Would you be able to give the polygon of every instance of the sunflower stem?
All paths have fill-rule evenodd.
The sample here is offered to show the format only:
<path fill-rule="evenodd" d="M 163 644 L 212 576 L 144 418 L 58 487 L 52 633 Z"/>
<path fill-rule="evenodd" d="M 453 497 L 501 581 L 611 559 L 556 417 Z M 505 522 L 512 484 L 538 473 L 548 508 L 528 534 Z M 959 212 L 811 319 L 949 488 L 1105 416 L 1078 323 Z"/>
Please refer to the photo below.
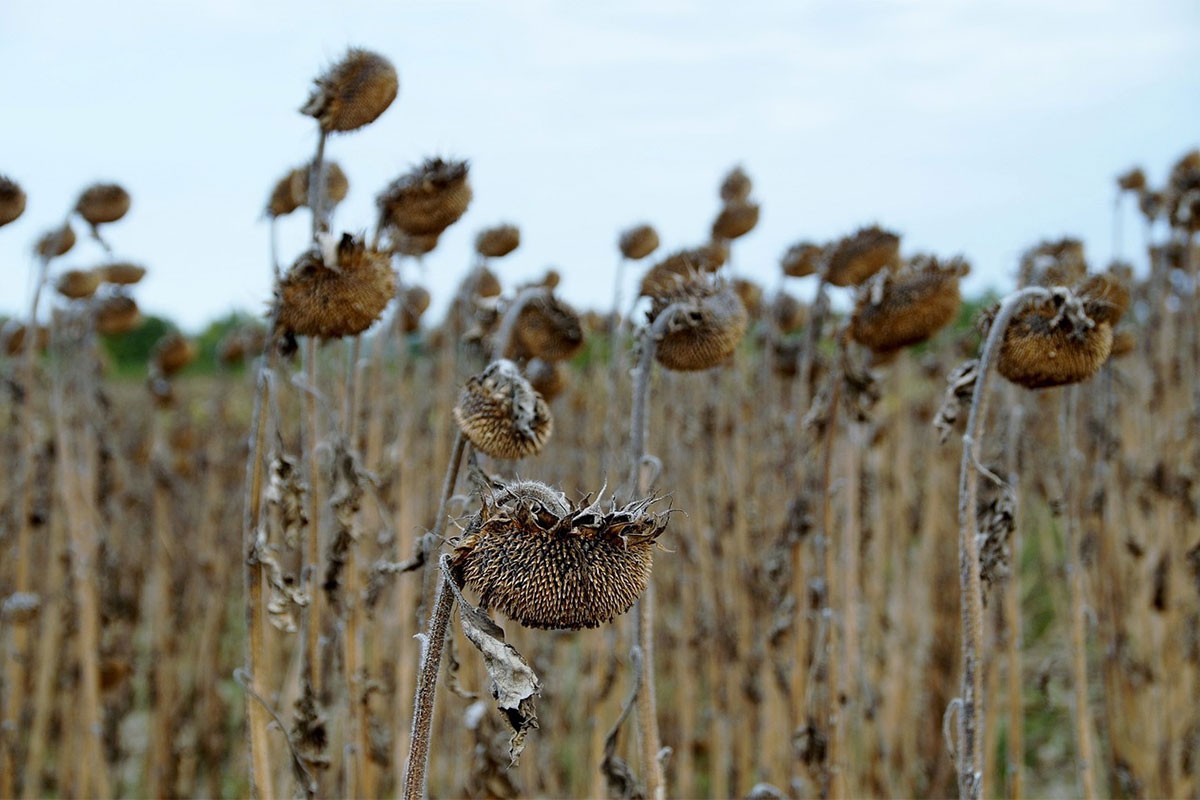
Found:
<path fill-rule="evenodd" d="M 423 638 L 421 657 L 413 708 L 413 717 L 408 760 L 404 776 L 403 791 L 405 800 L 422 800 L 426 795 L 430 739 L 435 706 L 437 680 L 451 613 L 454 603 L 454 593 L 448 590 L 445 577 L 439 579 L 427 630 Z"/>
<path fill-rule="evenodd" d="M 985 764 L 982 744 L 983 688 L 979 661 L 984 647 L 982 585 L 977 537 L 978 455 L 981 451 L 987 411 L 987 389 L 991 370 L 1010 322 L 1029 299 L 1050 297 L 1050 292 L 1042 287 L 1028 287 L 1012 293 L 1003 299 L 981 351 L 963 445 L 959 481 L 959 545 L 963 671 L 958 726 L 958 781 L 961 800 L 978 800 L 981 794 Z"/>

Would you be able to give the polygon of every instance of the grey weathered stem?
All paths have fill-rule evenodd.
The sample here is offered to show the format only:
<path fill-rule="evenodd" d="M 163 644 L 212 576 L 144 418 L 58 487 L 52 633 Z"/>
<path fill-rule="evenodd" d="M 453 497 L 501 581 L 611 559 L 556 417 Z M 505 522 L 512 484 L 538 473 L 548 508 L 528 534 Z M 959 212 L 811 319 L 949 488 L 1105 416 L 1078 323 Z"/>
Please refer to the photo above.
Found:
<path fill-rule="evenodd" d="M 319 135 L 316 153 L 310 169 L 308 191 L 308 203 L 312 212 L 312 238 L 315 243 L 319 234 L 324 228 L 323 209 L 325 192 L 324 169 L 324 151 L 328 134 L 323 129 Z"/>
<path fill-rule="evenodd" d="M 649 796 L 655 800 L 663 800 L 666 795 L 666 780 L 659 757 L 661 744 L 657 718 L 656 695 L 654 683 L 653 578 L 651 578 L 643 595 L 637 602 L 635 617 L 635 641 L 632 656 L 644 666 L 638 677 L 637 702 L 641 758 Z M 647 420 L 646 408 L 648 400 L 650 374 L 658 342 L 664 335 L 676 313 L 682 309 L 681 304 L 671 304 L 658 315 L 643 337 L 641 350 L 634 377 L 630 445 L 631 464 L 627 484 L 628 490 L 642 496 L 650 491 L 649 480 L 642 480 L 641 466 L 645 456 Z"/>
<path fill-rule="evenodd" d="M 1070 602 L 1071 664 L 1075 706 L 1074 719 L 1076 734 L 1076 764 L 1084 800 L 1094 800 L 1096 793 L 1093 770 L 1094 752 L 1089 715 L 1083 572 L 1076 522 L 1077 506 L 1076 477 L 1081 456 L 1076 445 L 1076 426 L 1078 394 L 1076 385 L 1065 388 L 1060 429 L 1065 439 L 1063 481 L 1064 503 L 1064 534 Z"/>
<path fill-rule="evenodd" d="M 438 548 L 445 530 L 449 504 L 457 479 L 467 440 L 461 430 L 457 426 L 451 456 L 444 479 L 437 514 L 433 528 L 422 536 L 417 543 L 417 550 L 411 563 L 420 568 L 422 588 L 421 597 L 417 610 L 418 625 L 423 618 L 429 591 L 429 576 L 437 571 L 430 568 L 430 556 Z"/>
<path fill-rule="evenodd" d="M 426 794 L 427 773 L 432 723 L 434 714 L 437 680 L 455 594 L 447 589 L 446 579 L 439 574 L 434 605 L 423 641 L 420 665 L 415 695 L 409 755 L 404 777 L 403 794 L 405 800 L 422 800 Z"/>
<path fill-rule="evenodd" d="M 549 291 L 542 287 L 527 287 L 520 292 L 506 310 L 496 335 L 494 343 L 492 361 L 504 358 L 513 337 L 520 314 L 533 300 L 549 296 Z"/>
<path fill-rule="evenodd" d="M 800 355 L 799 387 L 805 392 L 800 408 L 806 407 L 814 395 L 813 371 L 822 330 L 829 307 L 828 286 L 825 262 L 823 262 L 819 272 L 819 279 L 816 296 L 812 306 L 812 313 L 803 348 Z"/>
<path fill-rule="evenodd" d="M 304 575 L 310 601 L 306 608 L 304 678 L 315 697 L 320 698 L 322 689 L 322 667 L 320 655 L 320 639 L 323 592 L 315 590 L 319 560 L 322 500 L 322 491 L 319 459 L 317 454 L 318 428 L 316 387 L 317 383 L 317 339 L 309 337 L 306 342 L 303 356 L 306 375 L 306 386 L 304 394 L 304 448 L 306 452 L 309 487 L 308 500 L 308 517 L 302 573 Z"/>
<path fill-rule="evenodd" d="M 1024 771 L 1023 767 L 1024 733 L 1023 682 L 1021 668 L 1021 655 L 1023 648 L 1023 632 L 1020 602 L 1020 576 L 1022 523 L 1020 494 L 1018 490 L 1019 472 L 1020 442 L 1025 410 L 1023 403 L 1016 399 L 1005 404 L 1010 409 L 1009 426 L 1006 434 L 1005 455 L 1006 479 L 1013 494 L 1013 529 L 1010 540 L 1011 560 L 1010 574 L 1002 588 L 1003 593 L 1004 613 L 1008 627 L 1005 643 L 1008 669 L 1007 680 L 1008 717 L 1007 752 L 1008 797 L 1012 800 L 1020 800 L 1024 793 Z"/>
<path fill-rule="evenodd" d="M 250 745 L 250 787 L 252 795 L 261 798 L 275 797 L 270 769 L 267 736 L 269 716 L 265 708 L 253 699 L 254 692 L 261 698 L 270 694 L 262 679 L 265 668 L 265 607 L 263 601 L 263 569 L 258 556 L 258 530 L 260 526 L 264 475 L 264 461 L 267 426 L 265 422 L 270 391 L 268 367 L 265 354 L 256 374 L 257 389 L 251 426 L 250 452 L 248 457 L 242 539 L 244 564 L 245 614 L 248 634 L 245 644 L 245 667 L 249 674 L 250 690 L 245 697 Z"/>
<path fill-rule="evenodd" d="M 962 649 L 963 662 L 961 704 L 958 719 L 958 780 L 961 800 L 978 800 L 982 788 L 984 769 L 982 738 L 983 691 L 979 661 L 984 645 L 983 636 L 982 587 L 977 536 L 978 528 L 977 510 L 978 490 L 977 447 L 982 441 L 987 410 L 987 389 L 992 365 L 996 359 L 1008 325 L 1028 299 L 1050 297 L 1050 291 L 1040 287 L 1028 287 L 1008 295 L 1003 301 L 992 324 L 981 353 L 963 445 L 959 481 L 959 535 Z"/>

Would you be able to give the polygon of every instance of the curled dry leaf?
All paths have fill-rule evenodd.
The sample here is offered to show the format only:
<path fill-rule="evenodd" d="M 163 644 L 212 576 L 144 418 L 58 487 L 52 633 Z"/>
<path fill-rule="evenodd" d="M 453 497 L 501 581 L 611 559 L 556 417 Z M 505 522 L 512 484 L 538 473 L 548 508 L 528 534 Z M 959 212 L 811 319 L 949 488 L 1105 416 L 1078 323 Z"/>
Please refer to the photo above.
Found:
<path fill-rule="evenodd" d="M 978 372 L 978 359 L 970 359 L 957 366 L 948 376 L 948 384 L 942 404 L 935 417 L 933 424 L 938 433 L 939 443 L 944 445 L 953 432 L 960 418 L 962 418 L 971 401 Z"/>
<path fill-rule="evenodd" d="M 512 766 L 518 762 L 528 732 L 538 728 L 534 699 L 541 693 L 540 681 L 524 657 L 511 645 L 505 642 L 503 629 L 465 599 L 454 580 L 450 568 L 448 555 L 443 555 L 440 563 L 444 579 L 459 605 L 460 620 L 465 635 L 484 656 L 485 666 L 491 680 L 491 692 L 513 733 L 509 741 L 509 755 Z"/>

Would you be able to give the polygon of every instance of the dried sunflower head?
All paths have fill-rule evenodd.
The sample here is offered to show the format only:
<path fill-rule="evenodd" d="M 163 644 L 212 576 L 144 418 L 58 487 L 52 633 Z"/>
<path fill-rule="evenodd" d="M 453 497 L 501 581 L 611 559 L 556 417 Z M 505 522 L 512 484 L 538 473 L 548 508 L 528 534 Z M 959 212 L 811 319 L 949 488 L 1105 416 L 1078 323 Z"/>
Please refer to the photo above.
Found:
<path fill-rule="evenodd" d="M 25 346 L 27 327 L 18 320 L 9 319 L 0 330 L 0 340 L 4 354 L 15 357 Z M 38 352 L 43 352 L 49 347 L 49 327 L 38 325 L 35 330 L 34 344 Z"/>
<path fill-rule="evenodd" d="M 376 198 L 382 221 L 409 235 L 422 235 L 439 234 L 460 218 L 465 212 L 473 196 L 468 180 L 469 167 L 466 161 L 447 161 L 440 158 L 431 158 L 391 183 Z"/>
<path fill-rule="evenodd" d="M 146 268 L 129 262 L 116 262 L 101 266 L 97 270 L 104 282 L 117 285 L 133 285 L 139 283 L 146 274 Z"/>
<path fill-rule="evenodd" d="M 103 335 L 116 335 L 128 332 L 138 327 L 143 320 L 135 300 L 123 294 L 112 294 L 101 301 L 96 310 L 96 331 Z"/>
<path fill-rule="evenodd" d="M 770 314 L 777 328 L 783 333 L 793 333 L 808 323 L 808 308 L 792 295 L 781 291 L 775 295 L 771 303 Z"/>
<path fill-rule="evenodd" d="M 155 344 L 151 356 L 155 373 L 168 378 L 177 373 L 194 361 L 198 353 L 196 345 L 178 333 L 169 333 L 163 337 Z"/>
<path fill-rule="evenodd" d="M 547 361 L 540 358 L 533 358 L 524 365 L 524 372 L 533 389 L 549 403 L 559 396 L 565 388 L 567 383 L 563 368 L 560 362 Z"/>
<path fill-rule="evenodd" d="M 468 380 L 453 411 L 457 425 L 474 447 L 492 458 L 518 459 L 539 453 L 553 430 L 553 420 L 546 401 L 537 393 L 512 361 L 501 359 L 491 363 L 482 373 Z"/>
<path fill-rule="evenodd" d="M 751 318 L 757 318 L 762 310 L 763 302 L 763 288 L 752 280 L 737 278 L 731 282 L 732 287 Z"/>
<path fill-rule="evenodd" d="M 722 362 L 733 353 L 748 328 L 748 316 L 744 306 L 732 288 L 722 280 L 699 275 L 667 292 L 653 297 L 648 316 L 651 323 L 674 304 L 676 308 L 661 340 L 657 343 L 655 358 L 665 368 L 678 371 L 694 371 L 708 369 Z"/>
<path fill-rule="evenodd" d="M 64 223 L 60 228 L 56 228 L 44 234 L 36 243 L 34 251 L 42 257 L 48 259 L 64 255 L 71 250 L 76 242 L 76 235 L 68 223 Z"/>
<path fill-rule="evenodd" d="M 1027 250 L 1021 257 L 1020 272 L 1020 281 L 1022 286 L 1040 285 L 1045 287 L 1064 286 L 1073 286 L 1086 276 L 1087 266 L 1083 243 L 1079 239 L 1067 237 L 1062 239 L 1044 241 Z"/>
<path fill-rule="evenodd" d="M 1147 182 L 1146 175 L 1140 167 L 1134 167 L 1119 175 L 1117 179 L 1118 188 L 1122 191 L 1131 192 L 1139 192 L 1147 187 Z"/>
<path fill-rule="evenodd" d="M 77 200 L 75 211 L 93 227 L 98 225 L 117 221 L 124 217 L 131 207 L 131 197 L 123 187 L 114 183 L 97 183 L 86 188 Z"/>
<path fill-rule="evenodd" d="M 623 506 L 585 499 L 576 505 L 552 487 L 533 481 L 521 481 L 483 490 L 482 507 L 471 519 L 452 556 L 451 569 L 457 583 L 478 592 L 482 608 L 495 609 L 528 628 L 572 630 L 597 627 L 626 612 L 646 588 L 651 572 L 654 544 L 665 528 L 668 514 L 651 512 L 652 499 L 639 499 Z"/>
<path fill-rule="evenodd" d="M 74 269 L 63 272 L 56 281 L 55 287 L 59 294 L 69 299 L 85 299 L 93 296 L 102 283 L 102 273 L 96 270 L 80 270 Z"/>
<path fill-rule="evenodd" d="M 839 240 L 831 246 L 827 256 L 826 279 L 829 284 L 841 287 L 860 285 L 882 269 L 898 263 L 900 240 L 899 235 L 876 226 L 869 226 Z"/>
<path fill-rule="evenodd" d="M 348 196 L 349 184 L 348 178 L 337 162 L 325 161 L 322 166 L 324 176 L 325 192 L 321 205 L 327 212 Z M 289 188 L 295 207 L 304 207 L 309 205 L 309 184 L 311 165 L 305 165 L 291 171 L 288 176 Z"/>
<path fill-rule="evenodd" d="M 580 351 L 584 343 L 582 324 L 578 314 L 571 306 L 547 290 L 538 294 L 528 300 L 519 313 L 513 337 L 508 346 L 507 357 L 535 357 L 550 361 L 558 361 L 570 358 Z"/>
<path fill-rule="evenodd" d="M 390 106 L 397 96 L 399 86 L 397 73 L 391 62 L 381 55 L 359 48 L 351 48 L 342 59 L 314 80 L 315 86 L 306 104 L 300 109 L 302 114 L 316 118 L 323 132 L 348 132 L 373 122 Z"/>
<path fill-rule="evenodd" d="M 4 226 L 20 217 L 25 210 L 27 198 L 23 190 L 16 182 L 4 175 L 0 175 L 0 226 Z"/>
<path fill-rule="evenodd" d="M 1065 289 L 1055 289 L 1050 298 L 1028 301 L 1009 325 L 1000 348 L 997 369 L 1008 380 L 1030 389 L 1045 388 L 1081 382 L 1095 374 L 1110 355 L 1113 337 L 1112 325 L 1108 322 L 1095 322 L 1085 311 L 1087 300 Z"/>
<path fill-rule="evenodd" d="M 640 296 L 650 297 L 670 291 L 680 284 L 690 279 L 694 273 L 714 272 L 727 262 L 728 256 L 728 248 L 724 243 L 711 242 L 702 246 L 675 251 L 653 266 L 643 277 L 639 292 Z"/>
<path fill-rule="evenodd" d="M 1129 354 L 1135 350 L 1137 345 L 1136 337 L 1133 331 L 1126 327 L 1114 330 L 1112 345 L 1110 355 L 1110 359 L 1120 358 Z"/>
<path fill-rule="evenodd" d="M 403 333 L 413 333 L 419 329 L 421 317 L 430 305 L 431 299 L 429 292 L 421 286 L 409 286 L 400 293 L 398 311 L 400 318 L 400 328 Z"/>
<path fill-rule="evenodd" d="M 752 181 L 742 167 L 738 165 L 731 169 L 722 180 L 719 191 L 719 195 L 723 202 L 729 204 L 744 201 L 749 197 L 753 187 Z"/>
<path fill-rule="evenodd" d="M 395 275 L 387 255 L 366 246 L 360 238 L 344 233 L 331 258 L 316 248 L 302 255 L 280 282 L 276 299 L 276 333 L 282 335 L 300 335 L 324 338 L 336 338 L 361 334 L 375 322 L 395 293 Z"/>
<path fill-rule="evenodd" d="M 623 231 L 618 240 L 618 247 L 624 258 L 632 260 L 639 260 L 651 254 L 658 248 L 660 241 L 656 231 L 650 224 L 640 224 Z"/>
<path fill-rule="evenodd" d="M 958 279 L 967 273 L 969 266 L 960 257 L 941 262 L 931 255 L 917 258 L 897 273 L 885 271 L 878 273 L 859 289 L 850 329 L 852 337 L 858 342 L 876 352 L 892 351 L 925 341 L 955 318 L 961 303 Z"/>
<path fill-rule="evenodd" d="M 475 240 L 475 249 L 478 254 L 486 258 L 497 258 L 505 256 L 516 250 L 520 244 L 520 232 L 517 226 L 509 224 L 504 224 L 481 230 Z"/>
<path fill-rule="evenodd" d="M 712 235 L 715 240 L 732 240 L 745 235 L 754 229 L 758 223 L 760 215 L 760 205 L 745 199 L 728 203 L 721 210 L 712 225 Z"/>
<path fill-rule="evenodd" d="M 804 241 L 793 245 L 784 253 L 780 260 L 780 264 L 784 275 L 790 277 L 804 277 L 816 273 L 820 265 L 820 260 L 824 252 L 824 248 L 812 242 Z"/>
<path fill-rule="evenodd" d="M 1186 154 L 1173 166 L 1164 192 L 1167 217 L 1172 225 L 1182 230 L 1194 233 L 1200 231 L 1200 150 L 1193 150 Z"/>

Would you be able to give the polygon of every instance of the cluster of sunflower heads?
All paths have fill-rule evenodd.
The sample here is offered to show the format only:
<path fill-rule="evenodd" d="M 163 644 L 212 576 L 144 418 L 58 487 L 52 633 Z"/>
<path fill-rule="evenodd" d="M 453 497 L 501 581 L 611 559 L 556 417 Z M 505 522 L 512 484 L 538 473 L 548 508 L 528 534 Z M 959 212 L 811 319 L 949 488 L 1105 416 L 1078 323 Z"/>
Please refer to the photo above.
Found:
<path fill-rule="evenodd" d="M 471 517 L 450 561 L 455 582 L 478 593 L 482 608 L 498 610 L 525 627 L 548 629 L 576 629 L 597 627 L 626 612 L 646 588 L 651 572 L 655 542 L 665 529 L 670 512 L 653 512 L 654 498 L 641 499 L 622 505 L 588 497 L 574 504 L 562 492 L 535 480 L 491 484 L 481 490 L 481 509 Z"/>

